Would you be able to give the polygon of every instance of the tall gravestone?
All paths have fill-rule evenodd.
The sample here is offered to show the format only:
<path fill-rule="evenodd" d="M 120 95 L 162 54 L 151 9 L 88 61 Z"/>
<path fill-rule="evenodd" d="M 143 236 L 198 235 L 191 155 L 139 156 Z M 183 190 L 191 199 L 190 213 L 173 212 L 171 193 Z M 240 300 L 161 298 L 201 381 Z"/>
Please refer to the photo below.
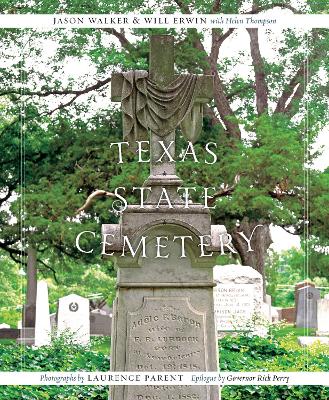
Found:
<path fill-rule="evenodd" d="M 317 302 L 320 298 L 320 293 L 319 289 L 309 286 L 298 289 L 298 302 L 296 316 L 296 327 L 301 328 L 317 328 Z"/>
<path fill-rule="evenodd" d="M 67 333 L 72 336 L 73 341 L 84 345 L 89 343 L 90 337 L 89 305 L 89 300 L 80 296 L 75 294 L 69 295 L 59 299 L 58 308 L 57 331 L 58 336 Z"/>
<path fill-rule="evenodd" d="M 172 36 L 151 36 L 150 43 L 150 73 L 135 71 L 114 75 L 112 79 L 112 100 L 122 101 L 124 136 L 130 140 L 136 140 L 146 127 L 150 134 L 151 161 L 150 176 L 143 185 L 152 189 L 142 209 L 137 205 L 131 205 L 122 213 L 119 225 L 103 225 L 102 230 L 106 253 L 113 254 L 117 268 L 117 293 L 113 313 L 111 359 L 111 371 L 218 371 L 218 353 L 214 319 L 213 294 L 213 271 L 216 255 L 213 243 L 214 232 L 226 234 L 225 227 L 211 225 L 209 210 L 198 204 L 191 204 L 186 209 L 184 200 L 177 193 L 177 188 L 183 183 L 176 174 L 175 163 L 170 161 L 170 157 L 174 157 L 175 128 L 180 124 L 184 135 L 191 140 L 195 140 L 200 121 L 200 112 L 203 103 L 211 100 L 213 89 L 213 77 L 191 75 L 176 77 L 174 71 L 174 47 Z M 175 399 L 218 400 L 218 386 L 161 386 L 116 386 L 111 389 L 110 400 Z M 131 252 L 122 257 L 123 243 L 128 236 L 135 253 Z M 160 140 L 169 148 L 170 155 L 157 162 L 161 153 Z M 157 204 L 164 187 L 173 206 L 168 208 L 168 200 Z M 206 257 L 200 257 L 200 238 L 205 235 Z M 152 98 L 143 98 L 142 93 L 133 86 L 137 80 L 138 84 Z M 142 104 L 147 104 L 149 108 L 140 113 Z M 140 240 L 145 237 L 145 248 Z M 157 100 L 152 104 L 153 93 Z"/>
<path fill-rule="evenodd" d="M 34 345 L 38 347 L 48 345 L 51 343 L 51 328 L 49 308 L 48 291 L 47 281 L 38 281 L 37 288 L 36 309 L 35 332 L 35 340 Z"/>
<path fill-rule="evenodd" d="M 329 336 L 329 298 L 324 297 L 326 298 L 320 299 L 317 302 L 317 329 L 316 334 L 319 336 Z"/>

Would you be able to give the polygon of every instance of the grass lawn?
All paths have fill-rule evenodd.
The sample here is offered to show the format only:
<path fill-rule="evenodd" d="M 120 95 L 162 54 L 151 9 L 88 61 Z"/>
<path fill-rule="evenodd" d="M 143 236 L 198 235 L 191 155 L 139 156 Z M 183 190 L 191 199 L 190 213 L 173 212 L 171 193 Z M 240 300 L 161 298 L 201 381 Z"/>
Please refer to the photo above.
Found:
<path fill-rule="evenodd" d="M 275 338 L 281 338 L 285 336 L 289 335 L 296 338 L 296 341 L 298 336 L 316 336 L 315 331 L 317 330 L 313 329 L 299 328 L 294 327 L 294 325 L 290 324 L 285 324 L 278 328 L 271 329 L 271 332 Z"/>
<path fill-rule="evenodd" d="M 16 343 L 16 340 L 14 339 L 0 339 L 0 345 L 12 345 Z"/>
<path fill-rule="evenodd" d="M 99 352 L 103 354 L 108 355 L 110 354 L 111 338 L 108 336 L 102 336 L 104 337 L 98 336 L 100 337 L 91 337 L 91 341 L 92 347 L 91 345 L 92 350 Z"/>

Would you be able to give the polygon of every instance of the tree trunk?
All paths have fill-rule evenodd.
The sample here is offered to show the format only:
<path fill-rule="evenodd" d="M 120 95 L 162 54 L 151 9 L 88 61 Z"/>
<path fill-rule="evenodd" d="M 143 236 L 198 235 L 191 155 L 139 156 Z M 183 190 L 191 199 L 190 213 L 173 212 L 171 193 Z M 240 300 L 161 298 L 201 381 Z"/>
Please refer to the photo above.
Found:
<path fill-rule="evenodd" d="M 37 289 L 37 252 L 34 247 L 30 246 L 28 249 L 27 262 L 27 280 L 26 303 L 23 309 L 23 321 L 22 326 L 28 328 L 34 328 L 35 326 L 36 303 Z"/>
<path fill-rule="evenodd" d="M 265 262 L 267 255 L 267 250 L 272 242 L 269 225 L 268 223 L 260 222 L 251 222 L 246 218 L 244 218 L 239 226 L 234 228 L 230 233 L 232 236 L 232 242 L 235 248 L 238 252 L 241 259 L 242 265 L 247 265 L 252 267 L 262 275 L 263 279 L 263 290 L 264 300 L 265 302 L 266 291 L 265 268 Z M 243 233 L 249 240 L 252 234 L 250 246 L 253 251 L 248 251 L 248 245 L 246 241 L 239 233 L 239 232 Z M 262 225 L 260 226 L 256 227 L 258 225 Z"/>

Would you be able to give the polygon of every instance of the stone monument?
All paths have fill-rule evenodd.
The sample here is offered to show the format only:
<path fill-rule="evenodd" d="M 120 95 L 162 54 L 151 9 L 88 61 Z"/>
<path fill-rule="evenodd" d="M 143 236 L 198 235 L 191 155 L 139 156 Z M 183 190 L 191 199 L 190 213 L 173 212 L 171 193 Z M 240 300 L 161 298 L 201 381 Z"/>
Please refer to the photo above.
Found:
<path fill-rule="evenodd" d="M 320 299 L 317 302 L 317 329 L 316 334 L 319 336 L 329 336 L 329 297 L 324 297 L 326 298 Z"/>
<path fill-rule="evenodd" d="M 59 337 L 62 333 L 67 333 L 72 336 L 73 340 L 77 343 L 85 345 L 89 343 L 90 337 L 89 305 L 89 300 L 75 294 L 72 294 L 65 297 L 59 298 L 58 310 L 57 329 L 57 333 Z"/>
<path fill-rule="evenodd" d="M 34 345 L 38 347 L 48 345 L 51 343 L 51 328 L 49 308 L 48 291 L 47 281 L 38 281 L 37 288 L 36 309 L 35 332 L 35 340 Z"/>
<path fill-rule="evenodd" d="M 295 309 L 297 312 L 298 304 L 299 289 L 301 289 L 306 286 L 315 287 L 315 284 L 309 280 L 306 279 L 306 280 L 299 282 L 295 284 L 294 292 L 295 302 Z"/>
<path fill-rule="evenodd" d="M 256 334 L 264 330 L 260 329 L 260 323 L 263 318 L 263 282 L 262 275 L 251 267 L 233 264 L 234 265 L 222 265 L 214 267 L 214 279 L 216 283 L 214 290 L 215 314 L 217 332 L 220 337 L 229 332 L 249 331 Z"/>
<path fill-rule="evenodd" d="M 176 193 L 182 182 L 176 174 L 174 158 L 175 146 L 175 129 L 180 125 L 185 136 L 192 141 L 196 140 L 200 127 L 202 104 L 210 100 L 213 93 L 213 76 L 174 76 L 174 48 L 173 37 L 162 35 L 150 37 L 150 61 L 149 72 L 136 71 L 114 75 L 112 79 L 112 100 L 122 101 L 124 136 L 129 139 L 140 140 L 141 135 L 150 132 L 150 176 L 143 186 L 151 188 L 143 209 L 136 205 L 131 205 L 121 213 L 120 225 L 108 224 L 102 225 L 103 247 L 107 254 L 114 257 L 117 269 L 117 294 L 113 311 L 111 361 L 111 371 L 218 371 L 218 354 L 213 302 L 213 272 L 216 256 L 214 237 L 226 233 L 225 226 L 211 226 L 210 211 L 199 204 L 190 204 L 187 209 L 184 200 Z M 150 399 L 164 400 L 176 398 L 217 400 L 220 392 L 216 386 L 170 386 L 114 386 L 111 390 L 111 400 L 127 400 Z M 122 253 L 128 238 L 131 244 L 130 253 Z M 165 145 L 168 149 L 168 154 L 158 161 Z M 166 188 L 166 201 L 158 203 L 163 193 Z M 205 257 L 200 257 L 201 246 L 205 253 Z M 168 208 L 168 199 L 172 206 Z"/>
<path fill-rule="evenodd" d="M 296 327 L 301 328 L 317 328 L 317 302 L 320 298 L 320 293 L 319 289 L 309 286 L 298 289 L 298 304 L 296 314 Z"/>

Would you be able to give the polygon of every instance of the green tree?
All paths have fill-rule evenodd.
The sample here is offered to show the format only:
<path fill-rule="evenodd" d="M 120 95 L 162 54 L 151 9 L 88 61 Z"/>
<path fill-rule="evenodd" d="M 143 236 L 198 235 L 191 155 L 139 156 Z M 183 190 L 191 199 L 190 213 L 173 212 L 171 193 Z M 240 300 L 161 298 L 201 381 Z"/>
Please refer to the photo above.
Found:
<path fill-rule="evenodd" d="M 195 174 L 187 174 L 188 162 L 181 165 L 180 172 L 186 184 L 216 187 L 216 208 L 213 213 L 215 222 L 226 223 L 243 263 L 251 265 L 263 274 L 267 250 L 271 242 L 269 226 L 272 222 L 287 229 L 293 227 L 296 235 L 307 231 L 327 238 L 325 227 L 327 212 L 323 206 L 321 210 L 313 209 L 310 216 L 305 208 L 306 196 L 305 175 L 314 183 L 313 201 L 326 201 L 327 182 L 320 173 L 311 171 L 307 162 L 312 161 L 311 150 L 319 133 L 328 122 L 328 88 L 321 76 L 328 73 L 328 30 L 316 29 L 303 33 L 290 29 L 283 30 L 281 39 L 275 43 L 277 57 L 274 61 L 262 55 L 260 41 L 263 35 L 258 29 L 243 30 L 251 46 L 229 57 L 220 57 L 223 47 L 241 31 L 237 29 L 201 31 L 194 29 L 170 30 L 160 29 L 142 29 L 125 31 L 105 28 L 92 29 L 53 30 L 48 32 L 7 30 L 2 32 L 5 58 L 10 62 L 15 39 L 20 48 L 27 48 L 18 66 L 13 58 L 11 68 L 2 69 L 7 89 L 1 91 L 2 96 L 14 103 L 23 98 L 27 108 L 34 109 L 33 123 L 48 134 L 66 138 L 73 132 L 83 136 L 83 130 L 91 141 L 93 129 L 109 129 L 115 127 L 119 136 L 120 125 L 110 118 L 112 106 L 107 93 L 113 70 L 146 69 L 148 61 L 148 34 L 169 33 L 176 36 L 176 67 L 178 72 L 213 74 L 215 86 L 213 103 L 205 109 L 207 118 L 200 144 L 211 139 L 218 143 L 220 160 L 215 169 L 193 164 Z M 89 153 L 88 163 L 93 161 L 91 176 L 96 176 L 97 185 L 72 185 L 55 160 L 49 160 L 58 173 L 54 183 L 45 172 L 45 180 L 39 175 L 25 193 L 29 211 L 30 225 L 46 228 L 48 237 L 56 236 L 62 230 L 67 236 L 76 232 L 65 223 L 84 196 L 96 188 L 111 188 L 121 182 L 126 186 L 144 176 L 138 169 L 142 168 L 134 163 L 120 169 L 108 160 L 108 166 L 114 172 L 109 177 L 99 172 L 99 151 L 106 156 L 103 147 L 112 139 L 93 136 L 93 146 L 98 146 L 98 151 Z M 15 12 L 65 13 L 125 13 L 130 11 L 151 12 L 155 9 L 164 13 L 234 13 L 249 11 L 255 14 L 276 7 L 286 8 L 292 12 L 318 13 L 326 10 L 324 3 L 307 0 L 298 10 L 287 4 L 269 1 L 244 2 L 224 0 L 220 2 L 180 1 L 176 0 L 152 7 L 146 2 L 113 3 L 107 4 L 96 1 L 83 5 L 77 2 L 37 2 L 23 3 Z M 92 224 L 100 215 L 105 216 L 110 199 L 96 203 L 85 219 Z M 264 225 L 255 231 L 252 243 L 255 252 L 247 252 L 237 232 L 243 230 L 248 237 L 258 224 Z M 238 66 L 248 62 L 252 71 L 247 78 L 239 72 Z M 68 66 L 77 63 L 77 67 L 68 79 L 64 79 Z M 90 65 L 85 75 L 79 74 L 82 59 Z M 44 47 L 52 48 L 38 66 L 35 61 L 43 55 Z M 40 207 L 47 202 L 51 205 L 48 214 L 40 213 Z M 264 35 L 268 43 L 276 40 L 269 30 Z M 11 4 L 3 3 L 3 11 L 13 12 Z M 83 168 L 78 155 L 76 162 L 75 169 Z M 16 78 L 18 69 L 23 80 L 19 85 Z M 206 52 L 208 37 L 211 42 L 210 52 Z M 51 201 L 59 198 L 58 213 L 54 212 L 57 200 Z M 64 164 L 68 158 L 66 152 L 61 157 Z M 34 209 L 37 198 L 43 201 Z M 50 228 L 49 221 L 55 217 L 55 221 Z M 305 129 L 306 114 L 308 123 L 307 133 Z M 70 176 L 79 177 L 78 170 Z M 27 129 L 26 136 L 32 135 Z"/>

